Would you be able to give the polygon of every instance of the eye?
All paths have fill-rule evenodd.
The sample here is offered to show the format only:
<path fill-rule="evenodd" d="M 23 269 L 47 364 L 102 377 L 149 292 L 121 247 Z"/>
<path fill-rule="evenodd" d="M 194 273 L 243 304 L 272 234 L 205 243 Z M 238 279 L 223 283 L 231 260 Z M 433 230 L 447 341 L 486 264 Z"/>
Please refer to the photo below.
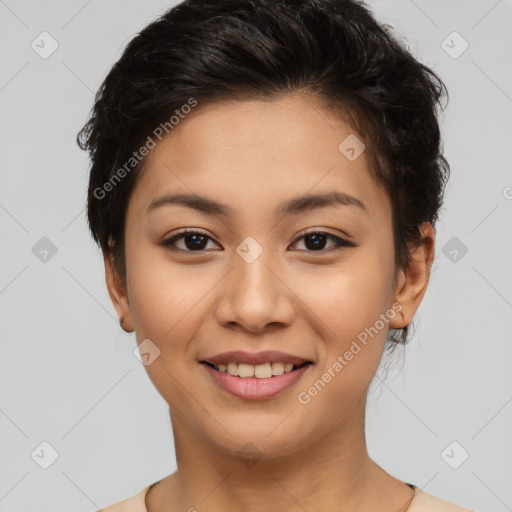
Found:
<path fill-rule="evenodd" d="M 209 240 L 214 241 L 207 235 L 197 230 L 190 229 L 184 230 L 161 242 L 161 245 L 172 250 L 187 252 L 206 252 L 202 249 L 205 249 Z M 311 232 L 302 233 L 300 237 L 296 239 L 292 246 L 303 240 L 304 241 L 307 252 L 327 252 L 330 250 L 336 250 L 342 247 L 355 247 L 355 244 L 334 235 L 330 233 L 318 231 L 309 231 Z M 325 250 L 325 244 L 329 241 L 334 242 L 330 249 Z M 177 246 L 177 242 L 183 242 L 185 248 Z"/>
<path fill-rule="evenodd" d="M 213 240 L 208 235 L 196 230 L 185 230 L 161 242 L 161 245 L 172 250 L 188 252 L 204 252 L 203 250 L 207 244 L 207 240 Z M 183 241 L 185 246 L 185 249 L 176 246 L 176 242 Z"/>
<path fill-rule="evenodd" d="M 343 247 L 355 247 L 355 244 L 334 235 L 330 233 L 318 231 L 309 231 L 311 232 L 302 233 L 300 237 L 291 245 L 293 245 L 302 240 L 303 240 L 307 249 L 312 249 L 307 252 L 328 252 L 331 250 L 337 250 Z M 324 250 L 324 246 L 328 240 L 335 244 L 328 250 Z"/>

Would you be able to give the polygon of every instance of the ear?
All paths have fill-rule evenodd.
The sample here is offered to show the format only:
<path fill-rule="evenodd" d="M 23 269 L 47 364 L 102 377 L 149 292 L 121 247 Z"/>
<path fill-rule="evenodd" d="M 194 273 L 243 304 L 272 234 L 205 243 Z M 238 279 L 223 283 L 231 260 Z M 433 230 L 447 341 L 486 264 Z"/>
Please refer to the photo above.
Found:
<path fill-rule="evenodd" d="M 399 271 L 395 294 L 394 303 L 399 303 L 402 307 L 399 315 L 397 315 L 389 321 L 390 328 L 397 329 L 403 328 L 410 324 L 423 298 L 427 288 L 430 276 L 431 267 L 435 256 L 435 231 L 433 227 L 430 223 L 426 222 L 420 225 L 421 241 L 417 247 L 410 245 L 411 260 L 407 268 Z"/>
<path fill-rule="evenodd" d="M 120 320 L 123 319 L 122 323 L 120 322 L 121 327 L 127 332 L 132 332 L 134 331 L 130 307 L 129 305 L 127 292 L 121 278 L 116 270 L 114 266 L 112 255 L 104 252 L 103 254 L 105 269 L 105 278 L 109 295 Z"/>

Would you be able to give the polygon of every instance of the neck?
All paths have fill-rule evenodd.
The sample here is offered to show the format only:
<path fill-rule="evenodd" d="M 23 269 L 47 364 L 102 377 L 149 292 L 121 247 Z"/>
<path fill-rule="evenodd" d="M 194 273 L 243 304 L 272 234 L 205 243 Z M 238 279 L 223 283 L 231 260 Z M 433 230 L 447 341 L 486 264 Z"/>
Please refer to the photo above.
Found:
<path fill-rule="evenodd" d="M 179 417 L 171 412 L 178 470 L 151 490 L 146 497 L 148 512 L 157 512 L 165 510 L 189 510 L 206 508 L 212 512 L 219 512 L 232 509 L 265 512 L 335 510 L 342 512 L 367 509 L 397 512 L 411 496 L 412 490 L 403 483 L 390 476 L 369 458 L 364 433 L 366 396 L 354 408 L 344 422 L 327 432 L 316 442 L 299 448 L 286 456 L 274 457 L 270 454 L 262 454 L 251 459 L 243 459 L 212 443 L 209 439 L 200 436 L 181 422 Z"/>

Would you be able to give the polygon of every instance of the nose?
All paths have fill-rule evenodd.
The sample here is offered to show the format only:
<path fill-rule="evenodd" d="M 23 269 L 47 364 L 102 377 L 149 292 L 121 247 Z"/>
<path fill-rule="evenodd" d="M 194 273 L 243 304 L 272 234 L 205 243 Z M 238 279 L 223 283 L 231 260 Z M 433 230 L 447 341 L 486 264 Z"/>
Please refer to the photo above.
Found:
<path fill-rule="evenodd" d="M 258 333 L 278 327 L 284 327 L 291 324 L 295 316 L 294 293 L 290 288 L 283 270 L 279 271 L 279 266 L 271 263 L 266 257 L 264 251 L 255 261 L 249 263 L 237 255 L 234 259 L 234 267 L 224 278 L 217 289 L 219 296 L 216 301 L 214 313 L 217 320 L 222 326 L 230 328 L 237 326 L 253 333 Z"/>

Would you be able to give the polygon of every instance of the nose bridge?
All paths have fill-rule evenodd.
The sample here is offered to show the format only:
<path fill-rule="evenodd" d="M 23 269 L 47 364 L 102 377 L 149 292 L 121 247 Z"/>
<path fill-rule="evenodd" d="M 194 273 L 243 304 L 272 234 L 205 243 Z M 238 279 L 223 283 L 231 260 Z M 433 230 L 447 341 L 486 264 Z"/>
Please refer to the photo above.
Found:
<path fill-rule="evenodd" d="M 273 264 L 269 249 L 259 251 L 249 242 L 241 243 L 237 250 L 237 257 L 234 258 L 235 269 L 234 270 L 239 289 L 237 293 L 240 299 L 245 295 L 254 297 L 259 300 L 264 299 L 267 304 L 275 299 L 276 293 L 276 287 L 275 276 L 270 270 Z"/>
<path fill-rule="evenodd" d="M 266 324 L 273 323 L 287 324 L 293 320 L 294 312 L 293 302 L 290 291 L 279 277 L 279 263 L 272 255 L 272 251 L 266 249 L 253 238 L 247 237 L 237 248 L 233 256 L 233 266 L 220 290 L 220 296 L 216 310 L 216 315 L 219 322 L 224 324 L 236 322 L 252 332 L 257 332 L 265 328 Z"/>

